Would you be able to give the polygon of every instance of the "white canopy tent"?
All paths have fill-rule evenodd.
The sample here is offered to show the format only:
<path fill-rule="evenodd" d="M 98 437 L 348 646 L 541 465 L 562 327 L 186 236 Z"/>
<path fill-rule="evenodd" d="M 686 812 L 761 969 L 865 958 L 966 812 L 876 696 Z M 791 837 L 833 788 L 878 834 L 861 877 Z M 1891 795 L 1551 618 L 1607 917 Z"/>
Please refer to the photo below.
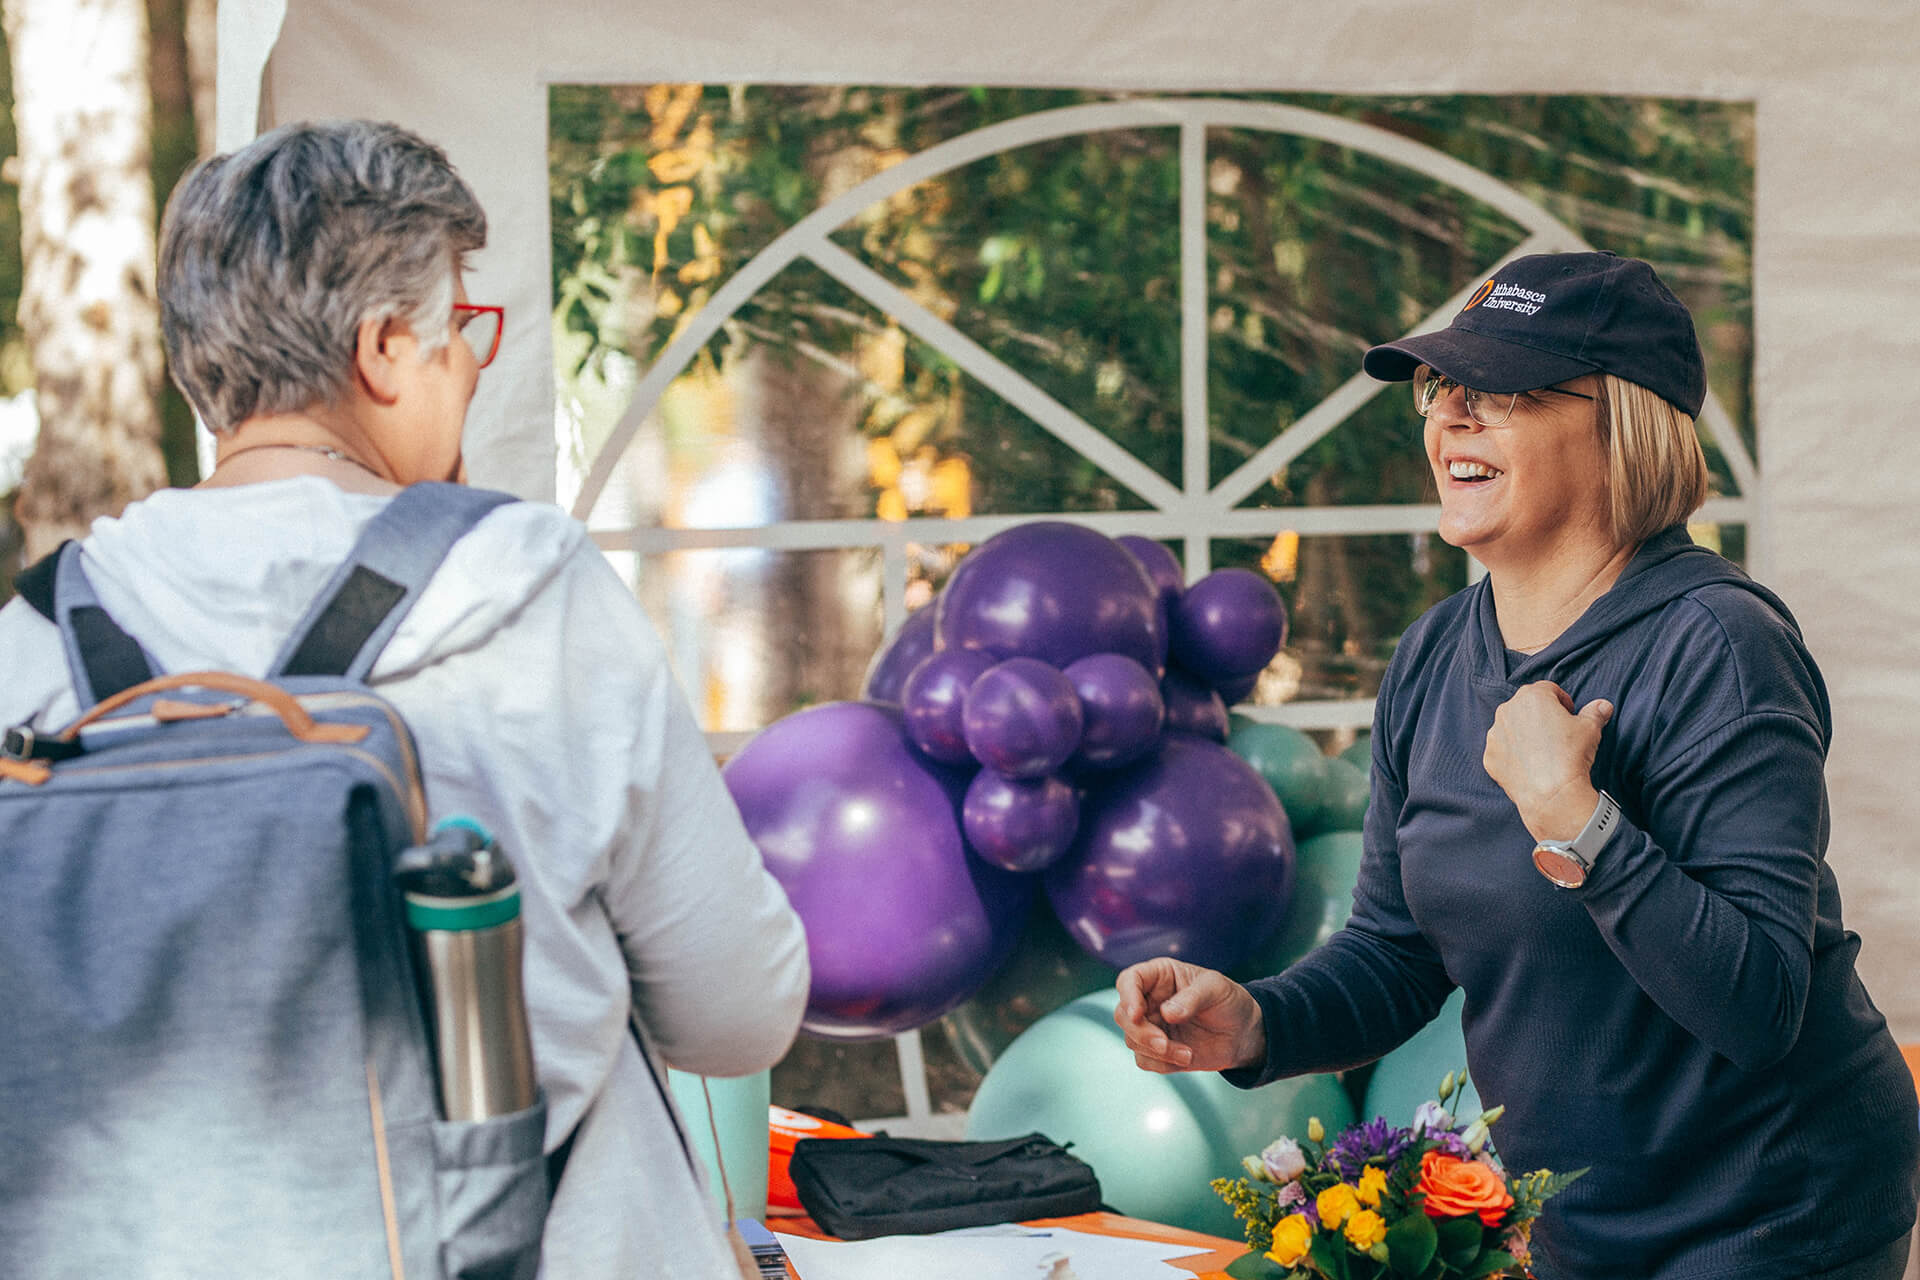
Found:
<path fill-rule="evenodd" d="M 1683 6 L 1612 0 L 1573 6 L 1458 0 L 1387 3 L 1239 0 L 1196 8 L 1167 0 L 888 6 L 824 0 L 797 6 L 722 0 L 692 8 L 642 0 L 471 0 L 430 6 L 381 0 L 290 0 L 221 9 L 220 145 L 242 142 L 259 123 L 344 114 L 396 119 L 441 142 L 487 206 L 493 233 L 470 284 L 473 296 L 505 302 L 509 320 L 499 359 L 470 418 L 470 457 L 476 481 L 547 499 L 555 494 L 548 244 L 547 87 L 554 82 L 951 83 L 1324 92 L 1583 93 L 1731 99 L 1756 103 L 1758 144 L 1754 270 L 1754 384 L 1759 483 L 1750 493 L 1750 568 L 1793 606 L 1830 684 L 1837 724 L 1829 774 L 1834 816 L 1831 852 L 1852 927 L 1866 939 L 1860 969 L 1901 1041 L 1920 1039 L 1920 878 L 1907 842 L 1920 826 L 1920 790 L 1904 771 L 1920 765 L 1920 514 L 1920 446 L 1912 438 L 1920 315 L 1920 137 L 1912 122 L 1920 70 L 1920 9 L 1902 0 L 1841 0 L 1786 6 L 1714 0 Z"/>

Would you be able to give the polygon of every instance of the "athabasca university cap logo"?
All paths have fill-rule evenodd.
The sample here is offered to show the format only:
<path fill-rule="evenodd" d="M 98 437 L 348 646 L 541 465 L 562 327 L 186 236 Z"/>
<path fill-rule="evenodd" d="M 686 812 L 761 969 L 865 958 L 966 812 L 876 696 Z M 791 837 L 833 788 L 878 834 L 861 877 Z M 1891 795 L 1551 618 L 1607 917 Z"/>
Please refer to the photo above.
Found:
<path fill-rule="evenodd" d="M 1496 283 L 1496 279 L 1490 277 L 1471 296 L 1462 308 L 1462 313 L 1484 305 L 1489 310 L 1507 310 L 1530 316 L 1539 311 L 1547 300 L 1547 295 L 1512 283 Z"/>

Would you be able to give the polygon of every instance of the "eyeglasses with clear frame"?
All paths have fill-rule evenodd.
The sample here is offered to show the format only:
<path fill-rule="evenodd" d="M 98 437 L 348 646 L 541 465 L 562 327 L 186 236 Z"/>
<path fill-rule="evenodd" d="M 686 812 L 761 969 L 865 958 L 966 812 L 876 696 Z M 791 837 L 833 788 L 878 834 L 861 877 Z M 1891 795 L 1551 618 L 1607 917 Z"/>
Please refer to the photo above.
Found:
<path fill-rule="evenodd" d="M 478 368 L 484 369 L 491 363 L 497 353 L 504 324 L 504 307 L 497 305 L 482 305 L 454 303 L 452 319 L 454 329 L 466 341 L 476 358 Z"/>
<path fill-rule="evenodd" d="M 1493 393 L 1466 386 L 1421 364 L 1413 375 L 1413 392 L 1417 410 L 1423 418 L 1431 415 L 1435 407 L 1457 386 L 1462 390 L 1468 415 L 1481 426 L 1496 427 L 1507 421 L 1520 395 L 1558 394 L 1593 401 L 1596 396 L 1554 387 L 1544 387 L 1525 392 Z"/>

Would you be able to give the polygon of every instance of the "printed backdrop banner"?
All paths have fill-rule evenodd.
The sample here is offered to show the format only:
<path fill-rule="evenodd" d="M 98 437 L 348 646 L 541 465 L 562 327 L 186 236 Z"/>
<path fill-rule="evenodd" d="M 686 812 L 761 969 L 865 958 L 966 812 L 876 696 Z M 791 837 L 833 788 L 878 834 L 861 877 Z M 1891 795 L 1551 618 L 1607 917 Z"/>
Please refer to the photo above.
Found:
<path fill-rule="evenodd" d="M 443 143 L 486 204 L 493 232 L 470 285 L 474 297 L 507 305 L 507 333 L 470 418 L 474 478 L 539 498 L 555 494 L 547 148 L 547 97 L 552 83 L 973 84 L 1138 89 L 1408 94 L 1589 94 L 1752 101 L 1756 134 L 1753 396 L 1761 479 L 1748 563 L 1794 607 L 1831 686 L 1837 727 L 1829 772 L 1834 814 L 1832 852 L 1851 926 L 1865 938 L 1861 970 L 1900 1039 L 1920 1041 L 1920 879 L 1909 847 L 1920 824 L 1920 655 L 1919 450 L 1913 426 L 1920 313 L 1920 146 L 1910 86 L 1920 79 L 1920 7 L 1903 0 L 1843 0 L 1792 6 L 1714 0 L 1683 6 L 1599 0 L 1577 7 L 1443 0 L 1395 3 L 1241 0 L 1198 7 L 1165 0 L 975 0 L 967 5 L 781 4 L 720 0 L 692 7 L 649 0 L 478 0 L 430 5 L 383 0 L 292 0 L 261 86 L 262 122 L 354 114 L 398 120 Z M 249 90 L 223 71 L 223 93 Z"/>

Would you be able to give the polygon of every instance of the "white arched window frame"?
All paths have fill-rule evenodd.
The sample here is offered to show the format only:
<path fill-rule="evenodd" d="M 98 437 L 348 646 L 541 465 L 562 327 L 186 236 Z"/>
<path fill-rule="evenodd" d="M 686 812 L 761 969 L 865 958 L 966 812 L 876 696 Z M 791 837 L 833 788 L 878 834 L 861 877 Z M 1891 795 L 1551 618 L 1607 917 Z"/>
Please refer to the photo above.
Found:
<path fill-rule="evenodd" d="M 973 543 L 1035 518 L 1070 520 L 1112 535 L 1128 533 L 1183 541 L 1188 581 L 1209 573 L 1212 538 L 1417 533 L 1435 529 L 1439 507 L 1430 504 L 1240 507 L 1268 480 L 1390 386 L 1357 372 L 1244 462 L 1216 480 L 1210 473 L 1208 442 L 1207 130 L 1225 128 L 1292 134 L 1360 151 L 1442 182 L 1504 214 L 1523 229 L 1523 240 L 1406 332 L 1444 326 L 1481 279 L 1515 256 L 1592 248 L 1579 235 L 1507 184 L 1440 151 L 1377 127 L 1291 105 L 1230 99 L 1180 98 L 1086 104 L 1038 112 L 982 128 L 921 151 L 826 203 L 782 234 L 732 276 L 644 371 L 628 406 L 586 471 L 572 512 L 588 524 L 621 456 L 667 389 L 737 310 L 786 268 L 802 258 L 829 274 L 1150 504 L 1149 509 L 1109 513 L 1033 512 L 966 517 L 787 521 L 738 528 L 591 528 L 601 549 L 647 555 L 700 549 L 747 548 L 781 551 L 879 549 L 887 633 L 905 620 L 910 546 Z M 1182 482 L 1174 484 L 829 237 L 879 200 L 1000 152 L 1091 132 L 1170 127 L 1179 129 Z M 1757 468 L 1739 432 L 1716 398 L 1710 394 L 1699 421 L 1725 459 L 1738 493 L 1708 501 L 1697 521 L 1747 526 L 1750 562 L 1763 552 Z M 1306 729 L 1362 728 L 1372 722 L 1371 698 L 1245 709 L 1251 714 Z M 898 1040 L 910 1129 L 934 1130 L 917 1032 Z M 731 753 L 749 733 L 709 734 L 717 753 Z"/>

